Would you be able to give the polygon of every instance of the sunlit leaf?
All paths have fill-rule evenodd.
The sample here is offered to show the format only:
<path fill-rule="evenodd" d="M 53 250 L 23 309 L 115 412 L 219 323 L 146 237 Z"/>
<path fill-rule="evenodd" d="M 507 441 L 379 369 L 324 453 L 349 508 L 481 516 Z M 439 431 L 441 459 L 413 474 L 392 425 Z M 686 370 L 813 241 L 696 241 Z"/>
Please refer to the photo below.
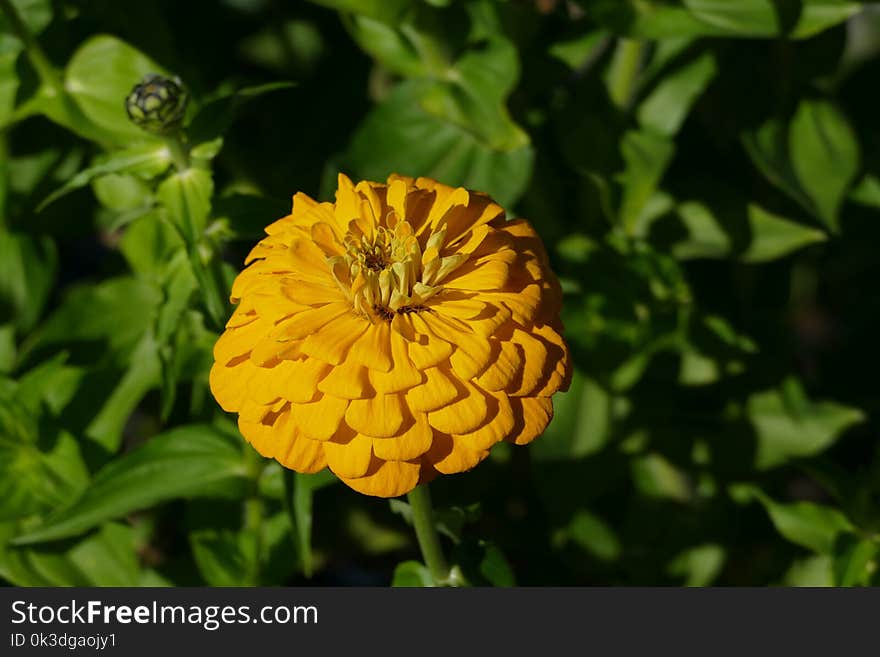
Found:
<path fill-rule="evenodd" d="M 706 544 L 691 548 L 677 555 L 670 563 L 667 569 L 670 575 L 684 577 L 684 586 L 697 587 L 702 587 L 711 585 L 719 575 L 726 559 L 726 550 L 719 544 Z"/>
<path fill-rule="evenodd" d="M 110 35 L 98 35 L 88 40 L 76 51 L 68 64 L 64 79 L 64 87 L 87 118 L 111 136 L 115 143 L 122 144 L 149 139 L 149 135 L 129 121 L 123 102 L 134 86 L 140 82 L 144 76 L 150 73 L 167 75 L 167 71 L 132 46 Z"/>
<path fill-rule="evenodd" d="M 838 547 L 834 562 L 835 584 L 839 586 L 861 586 L 868 585 L 872 576 L 878 570 L 878 555 L 880 555 L 880 541 L 873 539 L 847 537 L 842 545 Z"/>
<path fill-rule="evenodd" d="M 427 568 L 421 563 L 414 561 L 408 561 L 398 564 L 395 568 L 391 585 L 393 587 L 414 587 L 419 588 L 436 586 Z"/>
<path fill-rule="evenodd" d="M 171 499 L 201 496 L 227 496 L 236 494 L 235 484 L 245 476 L 239 444 L 233 438 L 208 425 L 192 425 L 177 428 L 153 438 L 141 447 L 112 462 L 98 473 L 83 494 L 68 506 L 52 515 L 40 526 L 16 538 L 14 543 L 20 545 L 55 540 L 76 535 L 107 520 L 123 517 L 130 513 Z"/>
<path fill-rule="evenodd" d="M 818 101 L 804 101 L 799 107 L 790 127 L 790 153 L 793 169 L 806 193 L 810 196 L 820 218 L 832 229 L 839 229 L 838 212 L 848 187 L 853 181 L 859 166 L 859 145 L 845 116 L 830 103 Z"/>
<path fill-rule="evenodd" d="M 170 154 L 166 145 L 160 142 L 152 142 L 113 152 L 98 158 L 94 165 L 79 172 L 61 187 L 53 192 L 43 200 L 37 210 L 44 208 L 58 199 L 71 192 L 86 186 L 97 178 L 110 174 L 131 173 L 148 178 L 157 175 L 167 169 L 170 164 Z"/>
<path fill-rule="evenodd" d="M 742 499 L 755 498 L 764 507 L 777 531 L 785 538 L 791 542 L 821 554 L 830 554 L 839 536 L 850 532 L 854 529 L 848 518 L 840 511 L 834 508 L 810 502 L 781 503 L 771 498 L 758 488 L 747 484 L 739 490 L 738 494 Z"/>
<path fill-rule="evenodd" d="M 828 448 L 850 427 L 864 420 L 864 413 L 858 409 L 827 401 L 813 402 L 805 398 L 803 391 L 793 379 L 781 388 L 753 394 L 746 403 L 748 416 L 755 428 L 758 440 L 756 459 L 756 466 L 763 469 L 776 466 L 792 458 L 814 455 Z"/>

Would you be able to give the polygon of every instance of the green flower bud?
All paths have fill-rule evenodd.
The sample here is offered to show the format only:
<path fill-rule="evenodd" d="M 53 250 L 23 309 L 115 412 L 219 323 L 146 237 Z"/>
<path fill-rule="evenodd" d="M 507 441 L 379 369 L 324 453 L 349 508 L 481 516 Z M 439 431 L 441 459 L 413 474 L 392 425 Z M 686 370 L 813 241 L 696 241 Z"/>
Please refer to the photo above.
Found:
<path fill-rule="evenodd" d="M 148 74 L 132 89 L 125 102 L 126 111 L 131 121 L 143 129 L 154 134 L 167 135 L 177 131 L 181 127 L 188 101 L 188 96 L 179 78 L 170 79 L 156 74 Z"/>

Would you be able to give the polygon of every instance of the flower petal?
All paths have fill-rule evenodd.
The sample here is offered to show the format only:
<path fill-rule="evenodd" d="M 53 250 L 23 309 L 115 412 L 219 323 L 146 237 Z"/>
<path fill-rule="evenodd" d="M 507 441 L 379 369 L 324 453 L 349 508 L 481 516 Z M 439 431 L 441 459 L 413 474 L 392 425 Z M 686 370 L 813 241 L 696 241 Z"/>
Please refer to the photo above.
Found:
<path fill-rule="evenodd" d="M 375 391 L 369 383 L 368 370 L 362 366 L 350 361 L 344 361 L 340 365 L 330 368 L 330 372 L 317 385 L 318 390 L 343 399 L 361 399 L 375 395 Z"/>
<path fill-rule="evenodd" d="M 494 359 L 488 368 L 476 378 L 476 382 L 484 389 L 488 391 L 496 391 L 507 390 L 517 381 L 523 366 L 522 348 L 518 345 L 507 340 L 492 340 Z"/>
<path fill-rule="evenodd" d="M 474 432 L 459 434 L 452 436 L 463 445 L 471 449 L 479 451 L 487 449 L 510 436 L 516 427 L 517 423 L 511 403 L 506 394 L 502 393 L 490 394 L 486 396 L 487 404 L 487 415 L 491 420 Z"/>
<path fill-rule="evenodd" d="M 324 453 L 329 467 L 337 476 L 354 478 L 362 477 L 367 473 L 373 455 L 372 450 L 373 441 L 369 438 L 355 433 L 347 442 L 336 442 L 336 439 L 323 442 Z"/>
<path fill-rule="evenodd" d="M 376 438 L 372 439 L 373 453 L 378 457 L 385 460 L 401 461 L 416 459 L 430 449 L 434 434 L 425 415 L 421 413 L 416 413 L 412 424 L 396 436 L 389 438 Z"/>
<path fill-rule="evenodd" d="M 504 290 L 510 274 L 508 264 L 499 258 L 491 258 L 479 263 L 467 262 L 451 273 L 444 281 L 444 285 L 451 289 L 470 291 L 483 291 L 496 292 Z"/>
<path fill-rule="evenodd" d="M 366 476 L 355 478 L 339 477 L 343 482 L 358 492 L 369 495 L 387 498 L 400 496 L 409 492 L 418 485 L 421 468 L 419 462 L 403 461 L 383 461 L 374 457 Z"/>
<path fill-rule="evenodd" d="M 352 313 L 350 305 L 342 302 L 335 302 L 309 309 L 296 314 L 269 334 L 272 338 L 290 340 L 303 339 L 316 332 L 343 315 Z"/>
<path fill-rule="evenodd" d="M 548 361 L 555 364 L 553 370 L 547 378 L 545 385 L 535 392 L 537 396 L 549 396 L 558 391 L 568 390 L 571 380 L 572 368 L 570 354 L 567 345 L 559 332 L 549 325 L 533 328 L 534 333 L 544 340 L 548 350 Z"/>
<path fill-rule="evenodd" d="M 438 472 L 445 474 L 451 474 L 463 472 L 471 469 L 488 456 L 489 450 L 476 450 L 472 449 L 460 440 L 445 434 L 438 434 L 435 438 L 430 451 L 424 456 Z"/>
<path fill-rule="evenodd" d="M 280 290 L 285 298 L 296 304 L 303 306 L 318 306 L 325 305 L 331 302 L 343 302 L 345 299 L 338 285 L 334 283 L 327 283 L 308 280 L 299 280 L 291 278 L 284 278 L 280 284 Z"/>
<path fill-rule="evenodd" d="M 249 384 L 258 369 L 246 357 L 233 367 L 216 362 L 212 367 L 209 374 L 209 387 L 216 400 L 226 412 L 235 412 L 241 408 L 248 396 Z"/>
<path fill-rule="evenodd" d="M 349 403 L 348 401 L 323 393 L 316 401 L 303 404 L 293 403 L 291 407 L 292 419 L 295 425 L 306 437 L 320 441 L 327 440 L 334 436 L 339 428 Z"/>
<path fill-rule="evenodd" d="M 303 353 L 331 364 L 336 365 L 343 363 L 353 343 L 369 329 L 370 323 L 364 318 L 351 313 L 346 313 L 341 315 L 314 332 L 305 339 L 300 348 Z"/>
<path fill-rule="evenodd" d="M 552 370 L 547 371 L 548 352 L 545 343 L 523 330 L 516 327 L 510 340 L 521 348 L 523 367 L 521 379 L 517 388 L 507 391 L 514 396 L 529 396 L 545 382 Z"/>
<path fill-rule="evenodd" d="M 510 402 L 514 417 L 518 420 L 507 440 L 518 445 L 528 444 L 544 431 L 552 418 L 553 410 L 551 399 L 547 397 L 511 397 Z"/>
<path fill-rule="evenodd" d="M 429 330 L 420 315 L 413 315 L 405 316 L 397 315 L 392 322 L 392 330 L 398 330 L 403 337 L 408 341 L 408 351 L 410 359 L 417 369 L 422 370 L 447 362 L 453 351 L 453 345 L 446 341 L 442 340 Z"/>
<path fill-rule="evenodd" d="M 214 345 L 213 354 L 216 362 L 225 365 L 234 359 L 249 353 L 257 342 L 264 337 L 271 327 L 271 323 L 261 319 L 257 319 L 245 325 L 232 329 L 227 329 L 220 337 Z"/>
<path fill-rule="evenodd" d="M 429 421 L 432 427 L 440 432 L 450 434 L 462 434 L 471 432 L 486 424 L 488 408 L 485 393 L 469 383 L 461 382 L 466 395 L 459 400 L 428 414 Z"/>
<path fill-rule="evenodd" d="M 298 360 L 285 360 L 280 362 L 269 371 L 273 373 L 265 378 L 265 391 L 260 394 L 265 398 L 281 397 L 291 402 L 304 403 L 314 401 L 318 393 L 317 388 L 318 383 L 331 369 L 328 365 L 315 359 L 302 359 Z M 252 393 L 255 399 L 260 395 Z M 253 391 L 257 386 L 251 385 Z"/>
<path fill-rule="evenodd" d="M 283 426 L 283 422 L 278 422 L 277 427 L 274 423 L 270 425 L 259 422 L 250 421 L 240 416 L 238 420 L 239 430 L 246 440 L 263 456 L 267 458 L 274 458 L 280 450 L 286 452 L 294 436 L 292 432 L 278 430 Z"/>
<path fill-rule="evenodd" d="M 449 372 L 441 367 L 432 367 L 423 371 L 427 381 L 423 384 L 410 389 L 406 393 L 406 400 L 409 407 L 413 410 L 422 412 L 433 411 L 451 403 L 465 394 L 460 387 L 455 385 L 454 379 L 450 376 Z"/>
<path fill-rule="evenodd" d="M 367 329 L 352 345 L 348 357 L 354 361 L 372 370 L 388 373 L 392 368 L 390 329 L 388 323 L 382 322 L 378 324 L 369 324 Z"/>
<path fill-rule="evenodd" d="M 442 340 L 451 344 L 455 345 L 455 350 L 450 358 L 450 362 L 457 375 L 464 380 L 469 380 L 482 373 L 490 365 L 492 350 L 490 343 L 484 337 L 474 334 L 461 321 L 442 317 L 435 314 L 429 314 L 424 319 L 425 323 L 431 331 Z"/>
<path fill-rule="evenodd" d="M 404 422 L 404 407 L 399 394 L 389 394 L 387 395 L 377 395 L 363 399 L 359 399 L 351 401 L 345 414 L 346 424 L 357 432 L 374 437 L 388 438 L 397 434 Z"/>
<path fill-rule="evenodd" d="M 423 373 L 414 366 L 407 350 L 407 342 L 400 333 L 392 329 L 390 333 L 392 364 L 392 369 L 388 372 L 383 372 L 373 369 L 368 370 L 370 382 L 378 393 L 385 394 L 404 391 L 420 384 L 426 379 Z"/>
<path fill-rule="evenodd" d="M 301 434 L 296 434 L 288 450 L 275 458 L 280 464 L 288 468 L 303 473 L 315 473 L 325 468 L 327 464 L 322 442 L 310 439 Z"/>

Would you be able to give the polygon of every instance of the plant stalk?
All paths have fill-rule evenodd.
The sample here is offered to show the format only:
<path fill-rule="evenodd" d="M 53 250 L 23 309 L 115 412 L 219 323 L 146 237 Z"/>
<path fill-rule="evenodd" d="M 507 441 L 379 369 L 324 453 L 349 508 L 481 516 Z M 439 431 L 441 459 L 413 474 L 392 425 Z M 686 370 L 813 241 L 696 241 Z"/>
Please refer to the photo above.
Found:
<path fill-rule="evenodd" d="M 10 0 L 0 0 L 0 13 L 4 14 L 13 31 L 22 42 L 28 57 L 43 84 L 59 96 L 65 93 L 60 77 L 48 57 L 18 13 Z"/>
<path fill-rule="evenodd" d="M 265 515 L 265 504 L 259 492 L 259 479 L 263 466 L 262 459 L 255 449 L 246 448 L 245 454 L 246 464 L 251 480 L 250 485 L 251 489 L 244 503 L 244 528 L 254 536 L 254 560 L 249 566 L 247 576 L 248 584 L 252 586 L 259 586 L 261 582 L 261 569 L 263 545 L 263 526 Z"/>
<path fill-rule="evenodd" d="M 408 499 L 412 509 L 414 530 L 425 562 L 435 582 L 441 585 L 447 584 L 450 577 L 450 570 L 442 550 L 435 524 L 429 489 L 427 484 L 421 484 L 408 494 Z"/>
<path fill-rule="evenodd" d="M 180 173 L 186 171 L 190 166 L 190 159 L 188 150 L 180 136 L 179 131 L 166 137 L 165 141 L 168 147 L 175 169 Z"/>

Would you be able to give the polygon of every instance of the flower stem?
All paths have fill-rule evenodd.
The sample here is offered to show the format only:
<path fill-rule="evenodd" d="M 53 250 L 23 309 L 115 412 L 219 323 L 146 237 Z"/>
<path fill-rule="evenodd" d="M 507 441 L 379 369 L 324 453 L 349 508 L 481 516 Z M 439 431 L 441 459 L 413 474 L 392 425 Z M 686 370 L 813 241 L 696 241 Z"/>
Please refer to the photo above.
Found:
<path fill-rule="evenodd" d="M 421 484 L 408 494 L 408 499 L 412 509 L 414 529 L 426 565 L 435 581 L 440 585 L 444 585 L 449 581 L 450 571 L 441 547 L 438 534 L 435 526 L 429 489 L 427 484 Z"/>
<path fill-rule="evenodd" d="M 187 147 L 184 144 L 179 132 L 166 136 L 165 141 L 168 147 L 175 168 L 180 174 L 190 168 L 190 159 Z"/>
<path fill-rule="evenodd" d="M 64 91 L 59 75 L 43 50 L 12 4 L 11 0 L 0 0 L 0 13 L 4 14 L 13 31 L 23 44 L 29 59 L 43 84 L 58 95 L 62 95 Z"/>
<path fill-rule="evenodd" d="M 259 491 L 259 479 L 263 466 L 263 460 L 254 449 L 246 449 L 245 453 L 246 465 L 250 479 L 250 490 L 244 502 L 244 529 L 252 534 L 254 545 L 254 557 L 252 562 L 248 564 L 247 581 L 250 586 L 259 586 L 261 581 L 261 568 L 263 545 L 263 528 L 265 513 L 265 505 Z"/>

